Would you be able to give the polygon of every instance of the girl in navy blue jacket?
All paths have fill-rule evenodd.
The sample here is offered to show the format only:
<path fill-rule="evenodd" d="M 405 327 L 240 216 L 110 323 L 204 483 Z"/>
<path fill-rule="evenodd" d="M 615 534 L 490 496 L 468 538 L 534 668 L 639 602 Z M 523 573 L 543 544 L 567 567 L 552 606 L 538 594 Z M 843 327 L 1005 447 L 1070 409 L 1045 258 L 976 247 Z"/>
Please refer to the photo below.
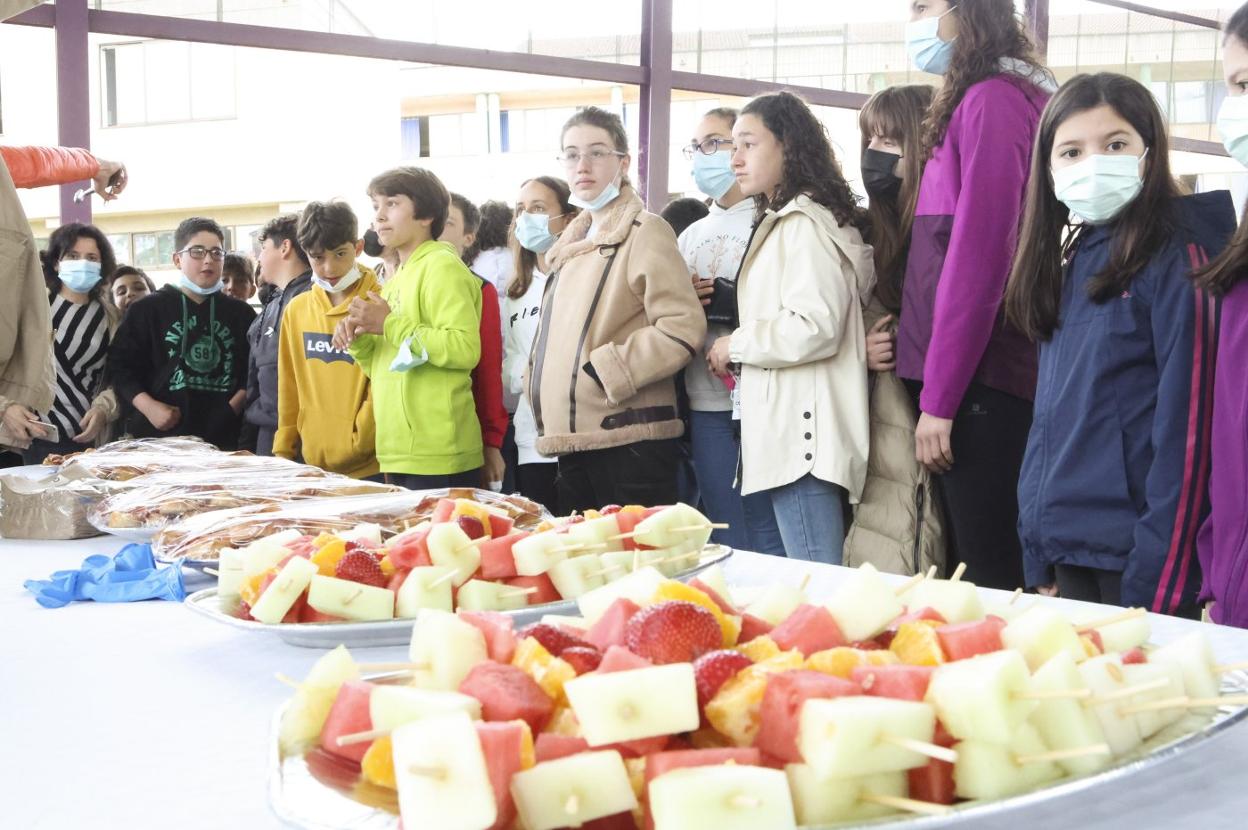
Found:
<path fill-rule="evenodd" d="M 1194 555 L 1208 472 L 1209 417 L 1207 392 L 1212 382 L 1212 319 L 1188 278 L 1191 271 L 1223 248 L 1236 224 L 1231 198 L 1225 191 L 1183 197 L 1171 175 L 1165 120 L 1149 90 L 1122 74 L 1102 73 L 1071 78 L 1048 103 L 1039 126 L 1019 243 L 1006 295 L 1006 313 L 1017 326 L 1040 343 L 1039 374 L 1034 416 L 1019 484 L 1019 525 L 1027 584 L 1071 598 L 1193 615 L 1200 573 Z"/>

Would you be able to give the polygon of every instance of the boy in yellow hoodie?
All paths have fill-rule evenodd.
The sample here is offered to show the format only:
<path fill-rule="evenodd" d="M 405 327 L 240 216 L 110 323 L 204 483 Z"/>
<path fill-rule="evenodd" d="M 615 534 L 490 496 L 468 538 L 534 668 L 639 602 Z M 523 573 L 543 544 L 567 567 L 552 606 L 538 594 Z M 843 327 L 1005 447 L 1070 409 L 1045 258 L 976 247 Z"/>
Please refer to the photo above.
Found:
<path fill-rule="evenodd" d="M 333 348 L 332 337 L 338 322 L 345 320 L 352 300 L 381 288 L 373 270 L 355 261 L 364 243 L 359 239 L 357 218 L 345 202 L 311 202 L 304 208 L 296 235 L 312 266 L 312 288 L 290 301 L 282 318 L 278 374 L 278 423 L 273 449 L 275 455 L 304 462 L 356 478 L 379 477 L 379 467 L 375 450 L 375 425 L 370 381 L 348 352 Z"/>

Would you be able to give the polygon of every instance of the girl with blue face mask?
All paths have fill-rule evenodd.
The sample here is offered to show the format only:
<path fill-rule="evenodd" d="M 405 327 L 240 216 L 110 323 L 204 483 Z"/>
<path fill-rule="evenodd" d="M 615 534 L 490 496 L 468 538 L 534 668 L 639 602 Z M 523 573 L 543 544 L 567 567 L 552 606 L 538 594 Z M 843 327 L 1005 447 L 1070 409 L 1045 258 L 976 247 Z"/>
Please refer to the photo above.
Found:
<path fill-rule="evenodd" d="M 1013 497 L 1030 421 L 1036 378 L 1035 347 L 1015 329 L 1000 322 L 1000 300 L 1009 271 L 1036 124 L 1055 83 L 1040 62 L 1011 0 L 912 0 L 906 38 L 915 68 L 944 76 L 923 123 L 921 152 L 925 158 L 914 214 L 904 276 L 895 356 L 897 376 L 903 380 L 919 414 L 915 432 L 915 456 L 934 475 L 948 530 L 948 567 L 967 564 L 967 578 L 981 585 L 1011 590 L 1022 581 L 1022 567 L 1016 527 L 1018 506 Z"/>
<path fill-rule="evenodd" d="M 1248 350 L 1248 222 L 1241 221 L 1237 232 L 1223 253 L 1195 275 L 1197 285 L 1219 299 L 1221 315 L 1218 330 L 1218 368 L 1214 382 L 1210 485 L 1210 514 L 1198 537 L 1198 553 L 1203 576 L 1201 600 L 1206 602 L 1210 619 L 1220 624 L 1248 628 L 1248 511 L 1244 511 L 1244 494 L 1248 489 L 1248 380 L 1242 359 Z M 1223 64 L 1228 96 L 1222 104 L 1217 123 L 1228 153 L 1243 165 L 1248 166 L 1248 4 L 1234 13 L 1225 25 Z"/>
<path fill-rule="evenodd" d="M 116 268 L 115 256 L 106 236 L 96 226 L 73 223 L 58 228 L 50 238 L 44 258 L 45 274 L 51 304 L 53 361 L 57 378 L 52 409 L 39 419 L 55 426 L 60 434 L 60 441 L 37 440 L 22 454 L 25 464 L 40 464 L 49 453 L 75 452 L 95 443 L 118 414 L 117 400 L 104 379 L 104 366 L 111 337 L 120 319 L 120 313 L 105 299 L 106 279 Z"/>
<path fill-rule="evenodd" d="M 1182 196 L 1171 174 L 1165 119 L 1148 89 L 1129 77 L 1106 72 L 1068 80 L 1049 103 L 1040 122 L 1019 245 L 1006 295 L 1008 318 L 1040 346 L 1035 410 L 1018 488 L 1019 524 L 1028 587 L 1055 587 L 1062 597 L 1195 616 L 1199 571 L 1196 561 L 1196 537 L 1205 499 L 1211 435 L 1206 389 L 1213 383 L 1211 341 L 1216 324 L 1216 307 L 1206 293 L 1193 290 L 1189 274 L 1221 250 L 1236 226 L 1228 191 Z"/>

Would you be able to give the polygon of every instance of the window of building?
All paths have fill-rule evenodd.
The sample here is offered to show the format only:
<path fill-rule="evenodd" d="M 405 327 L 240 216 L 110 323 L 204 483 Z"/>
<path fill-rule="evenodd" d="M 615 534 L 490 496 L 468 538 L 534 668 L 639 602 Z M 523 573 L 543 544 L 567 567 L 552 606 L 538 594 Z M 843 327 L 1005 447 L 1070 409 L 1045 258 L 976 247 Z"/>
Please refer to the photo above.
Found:
<path fill-rule="evenodd" d="M 236 103 L 234 49 L 227 46 L 167 41 L 142 41 L 101 46 L 101 92 L 103 125 L 107 127 L 140 125 L 231 118 L 236 116 Z"/>

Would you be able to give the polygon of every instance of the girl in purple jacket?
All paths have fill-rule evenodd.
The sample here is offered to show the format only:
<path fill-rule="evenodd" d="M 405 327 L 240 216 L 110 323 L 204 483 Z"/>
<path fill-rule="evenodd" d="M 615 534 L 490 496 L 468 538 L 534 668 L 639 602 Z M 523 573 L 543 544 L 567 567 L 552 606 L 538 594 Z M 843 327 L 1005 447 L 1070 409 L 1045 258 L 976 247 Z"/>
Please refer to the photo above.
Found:
<path fill-rule="evenodd" d="M 1200 530 L 1197 546 L 1204 579 L 1201 599 L 1213 602 L 1208 611 L 1216 623 L 1248 628 L 1248 510 L 1245 506 L 1248 489 L 1248 378 L 1243 365 L 1248 352 L 1248 222 L 1243 221 L 1226 250 L 1196 276 L 1197 283 L 1222 300 L 1217 343 L 1218 357 L 1213 390 L 1212 462 L 1210 492 L 1211 514 Z M 1248 4 L 1236 11 L 1225 25 L 1224 70 L 1228 93 L 1218 117 L 1218 125 L 1229 154 L 1248 167 Z"/>
<path fill-rule="evenodd" d="M 968 579 L 990 587 L 1011 589 L 1023 583 L 1022 556 L 1016 529 L 1018 509 L 1016 487 L 1030 423 L 1036 379 L 1036 347 L 1002 318 L 1001 304 L 1014 247 L 1037 122 L 1055 84 L 1049 72 L 1041 66 L 1011 0 L 913 0 L 907 34 L 908 49 L 917 69 L 945 76 L 925 123 L 925 149 L 930 155 L 922 176 L 904 285 L 897 348 L 897 374 L 904 379 L 920 411 L 916 432 L 916 457 L 938 476 L 949 536 L 949 565 L 966 562 Z"/>

